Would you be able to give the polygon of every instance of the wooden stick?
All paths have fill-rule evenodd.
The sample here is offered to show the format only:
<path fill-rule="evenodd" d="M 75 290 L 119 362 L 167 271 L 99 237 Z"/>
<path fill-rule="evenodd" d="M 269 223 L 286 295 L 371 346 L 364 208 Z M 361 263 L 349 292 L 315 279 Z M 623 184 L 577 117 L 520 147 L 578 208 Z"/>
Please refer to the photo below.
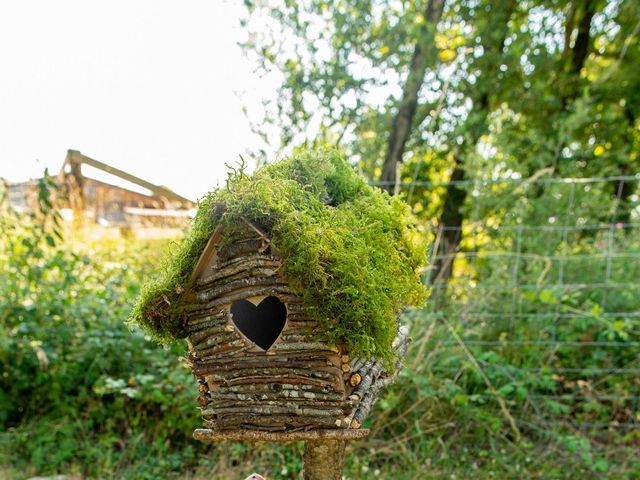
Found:
<path fill-rule="evenodd" d="M 289 442 L 305 440 L 327 440 L 331 439 L 342 440 L 352 440 L 365 437 L 370 431 L 366 429 L 353 430 L 319 429 L 290 432 L 273 432 L 241 430 L 223 430 L 201 429 L 203 428 L 194 430 L 193 435 L 194 439 L 202 441 L 225 441 L 229 440 L 238 441 L 257 441 L 280 442 Z"/>
<path fill-rule="evenodd" d="M 338 392 L 334 392 L 331 387 L 325 386 L 320 387 L 315 385 L 301 384 L 275 383 L 273 384 L 258 384 L 236 385 L 222 385 L 216 390 L 222 393 L 228 392 L 239 393 L 251 393 L 255 392 L 266 393 L 276 391 L 294 391 L 303 396 L 308 393 L 337 395 L 342 398 L 341 394 Z"/>
<path fill-rule="evenodd" d="M 297 342 L 293 343 L 276 343 L 272 348 L 276 351 L 296 351 L 309 350 L 318 352 L 321 351 L 328 352 L 339 353 L 338 347 L 331 346 L 327 344 L 318 342 Z"/>
<path fill-rule="evenodd" d="M 192 342 L 192 351 L 199 357 L 203 357 L 221 350 L 226 346 L 242 346 L 245 342 L 238 336 L 237 332 L 221 330 L 225 333 L 219 333 L 216 337 L 210 338 L 195 345 Z"/>
<path fill-rule="evenodd" d="M 203 419 L 214 418 L 221 419 L 230 414 L 246 414 L 266 416 L 275 415 L 292 415 L 314 417 L 330 417 L 333 419 L 344 414 L 341 408 L 322 408 L 304 407 L 297 405 L 285 405 L 279 404 L 277 405 L 260 405 L 234 406 L 210 408 L 208 407 L 201 409 Z"/>
<path fill-rule="evenodd" d="M 241 405 L 271 406 L 306 407 L 310 406 L 326 408 L 339 408 L 344 409 L 354 405 L 348 400 L 344 400 L 340 398 L 331 398 L 326 400 L 322 400 L 316 397 L 308 398 L 296 396 L 286 396 L 279 394 L 274 394 L 269 396 L 261 395 L 237 395 L 232 397 L 227 395 L 223 398 L 219 395 L 209 393 L 210 398 L 209 405 L 213 408 Z"/>
<path fill-rule="evenodd" d="M 218 369 L 207 377 L 216 380 L 228 382 L 245 378 L 267 377 L 274 379 L 282 375 L 287 376 L 297 376 L 301 378 L 307 377 L 310 379 L 321 379 L 330 382 L 334 382 L 339 375 L 336 368 L 327 366 L 309 369 L 299 365 L 283 365 L 279 366 L 273 366 L 249 367 L 245 368 L 236 366 L 225 370 Z"/>
<path fill-rule="evenodd" d="M 264 353 L 246 352 L 243 358 L 243 364 L 247 366 L 268 366 L 284 364 L 293 364 L 301 362 L 308 367 L 323 366 L 333 366 L 337 368 L 336 364 L 331 361 L 331 358 L 313 351 L 294 351 L 292 352 L 280 352 L 277 356 L 265 355 Z M 213 373 L 221 368 L 228 368 L 230 364 L 229 360 L 224 358 L 214 358 L 206 360 L 199 359 L 193 371 L 197 375 L 202 375 L 208 373 Z"/>
<path fill-rule="evenodd" d="M 285 430 L 298 427 L 309 428 L 312 426 L 316 428 L 335 428 L 335 418 L 327 416 L 289 415 L 238 414 L 234 415 L 229 415 L 213 420 L 203 419 L 204 424 L 220 430 L 229 429 L 239 429 L 246 428 L 250 430 L 253 429 Z"/>
<path fill-rule="evenodd" d="M 243 257 L 240 259 L 229 263 L 225 266 L 218 267 L 215 272 L 197 281 L 197 286 L 211 284 L 235 275 L 240 274 L 249 275 L 252 270 L 260 268 L 267 269 L 272 269 L 274 274 L 281 265 L 281 261 L 276 257 L 270 256 L 257 255 L 253 256 Z"/>
<path fill-rule="evenodd" d="M 288 287 L 283 285 L 252 287 L 236 290 L 227 295 L 216 298 L 206 303 L 202 303 L 196 302 L 185 306 L 184 310 L 192 315 L 196 316 L 199 314 L 206 315 L 211 309 L 230 304 L 237 300 L 244 299 L 248 297 L 271 295 L 277 296 L 283 303 L 287 304 L 287 309 L 291 308 L 290 304 L 303 301 L 298 296 L 290 294 Z"/>
<path fill-rule="evenodd" d="M 192 348 L 199 350 L 220 343 L 220 338 L 222 338 L 226 335 L 231 334 L 235 332 L 235 328 L 231 325 L 227 323 L 223 323 L 195 332 L 189 336 Z M 233 338 L 238 338 L 237 333 Z"/>
<path fill-rule="evenodd" d="M 276 277 L 261 277 L 249 276 L 251 277 L 241 278 L 237 280 L 212 287 L 198 289 L 196 293 L 197 301 L 203 303 L 220 297 L 224 294 L 228 294 L 234 291 L 251 287 L 271 286 L 272 287 L 285 287 L 288 285 Z"/>
<path fill-rule="evenodd" d="M 240 339 L 235 340 L 231 340 L 200 351 L 194 350 L 190 351 L 190 355 L 195 359 L 202 359 L 207 358 L 212 355 L 218 354 L 241 348 L 244 346 L 244 340 Z"/>
<path fill-rule="evenodd" d="M 260 251 L 264 243 L 262 239 L 246 239 L 248 240 L 237 241 L 220 247 L 217 251 L 217 257 L 222 260 L 229 260 L 229 259 L 241 256 L 246 256 L 249 254 L 254 254 Z"/>

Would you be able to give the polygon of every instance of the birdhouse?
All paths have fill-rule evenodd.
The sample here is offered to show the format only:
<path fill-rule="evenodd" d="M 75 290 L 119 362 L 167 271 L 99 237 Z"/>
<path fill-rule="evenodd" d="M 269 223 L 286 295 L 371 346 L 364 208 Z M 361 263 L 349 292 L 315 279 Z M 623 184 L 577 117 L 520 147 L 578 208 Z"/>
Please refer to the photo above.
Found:
<path fill-rule="evenodd" d="M 250 177 L 238 174 L 201 204 L 192 231 L 165 278 L 144 291 L 131 319 L 163 338 L 187 337 L 189 363 L 196 378 L 204 428 L 195 430 L 194 437 L 202 440 L 233 439 L 295 440 L 319 438 L 354 439 L 367 433 L 360 428 L 384 386 L 393 381 L 408 344 L 407 329 L 397 324 L 401 306 L 418 302 L 423 292 L 418 270 L 424 253 L 408 233 L 407 207 L 366 183 L 341 156 L 325 153 L 311 153 L 269 165 Z"/>
<path fill-rule="evenodd" d="M 188 334 L 189 360 L 199 384 L 199 401 L 205 426 L 217 430 L 259 430 L 273 432 L 289 432 L 298 430 L 359 428 L 384 385 L 390 382 L 396 372 L 384 370 L 382 361 L 352 356 L 347 346 L 328 344 L 318 322 L 306 312 L 304 298 L 292 292 L 282 271 L 282 258 L 272 246 L 269 236 L 258 226 L 248 220 L 231 228 L 219 226 L 212 235 L 193 272 L 193 293 L 190 297 L 186 327 Z M 395 347 L 402 356 L 407 344 L 406 330 L 401 329 Z"/>

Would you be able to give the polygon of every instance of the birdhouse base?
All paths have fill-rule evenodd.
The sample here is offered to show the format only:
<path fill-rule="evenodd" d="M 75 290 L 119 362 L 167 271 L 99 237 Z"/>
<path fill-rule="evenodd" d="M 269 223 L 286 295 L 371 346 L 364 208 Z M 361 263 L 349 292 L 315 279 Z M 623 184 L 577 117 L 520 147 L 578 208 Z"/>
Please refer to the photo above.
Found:
<path fill-rule="evenodd" d="M 211 442 L 231 440 L 238 441 L 255 441 L 278 442 L 306 441 L 325 440 L 353 440 L 365 437 L 369 433 L 369 429 L 324 429 L 289 432 L 276 432 L 245 430 L 224 430 L 202 429 L 196 429 L 193 433 L 193 438 L 202 441 Z"/>

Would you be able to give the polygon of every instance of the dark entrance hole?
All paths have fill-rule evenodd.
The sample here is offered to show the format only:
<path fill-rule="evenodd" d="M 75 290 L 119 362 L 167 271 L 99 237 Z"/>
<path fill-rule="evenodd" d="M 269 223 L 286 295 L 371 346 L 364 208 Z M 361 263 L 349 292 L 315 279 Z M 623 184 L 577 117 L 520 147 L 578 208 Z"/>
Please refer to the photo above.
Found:
<path fill-rule="evenodd" d="M 234 302 L 231 306 L 232 321 L 238 329 L 243 335 L 265 351 L 269 349 L 279 336 L 283 329 L 286 321 L 286 307 L 276 296 L 268 296 L 261 301 L 257 306 L 247 300 L 242 299 Z"/>

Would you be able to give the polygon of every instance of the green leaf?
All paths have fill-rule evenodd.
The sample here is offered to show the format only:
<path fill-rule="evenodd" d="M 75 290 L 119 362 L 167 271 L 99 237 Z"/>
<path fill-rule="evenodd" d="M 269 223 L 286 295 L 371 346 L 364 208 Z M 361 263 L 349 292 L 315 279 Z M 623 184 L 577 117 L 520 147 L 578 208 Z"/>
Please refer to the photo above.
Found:
<path fill-rule="evenodd" d="M 539 299 L 544 303 L 551 304 L 556 304 L 558 301 L 557 297 L 554 294 L 551 290 L 545 290 L 547 289 L 540 291 L 539 295 Z"/>

